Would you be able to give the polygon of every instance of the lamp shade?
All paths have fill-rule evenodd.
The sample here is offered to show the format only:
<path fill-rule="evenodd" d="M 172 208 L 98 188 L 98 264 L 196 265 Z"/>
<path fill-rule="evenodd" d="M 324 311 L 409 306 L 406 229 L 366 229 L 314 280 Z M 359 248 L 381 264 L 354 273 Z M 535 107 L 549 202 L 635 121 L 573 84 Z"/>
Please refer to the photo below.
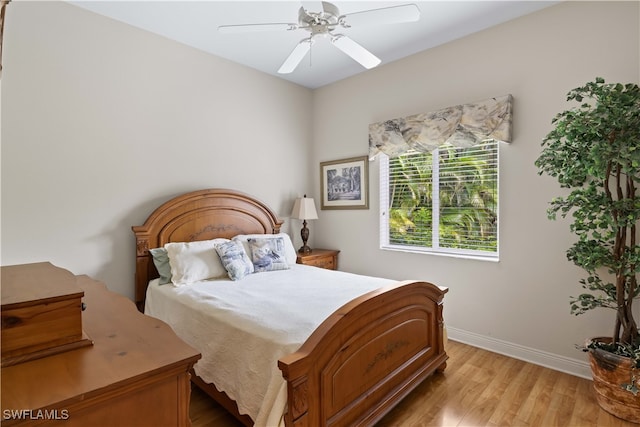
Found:
<path fill-rule="evenodd" d="M 313 198 L 307 198 L 305 194 L 305 197 L 296 199 L 294 205 L 291 215 L 291 217 L 296 219 L 305 220 L 318 219 L 317 213 L 314 202 Z"/>

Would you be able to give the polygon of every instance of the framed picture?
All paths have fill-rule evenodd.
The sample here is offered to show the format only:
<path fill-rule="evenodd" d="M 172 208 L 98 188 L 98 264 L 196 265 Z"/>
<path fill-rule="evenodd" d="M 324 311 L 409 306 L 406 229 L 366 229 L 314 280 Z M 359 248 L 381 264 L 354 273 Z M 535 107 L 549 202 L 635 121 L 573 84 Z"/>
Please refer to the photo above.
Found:
<path fill-rule="evenodd" d="M 333 161 L 320 162 L 321 186 L 321 209 L 369 209 L 368 192 L 368 160 L 367 156 L 357 157 Z"/>

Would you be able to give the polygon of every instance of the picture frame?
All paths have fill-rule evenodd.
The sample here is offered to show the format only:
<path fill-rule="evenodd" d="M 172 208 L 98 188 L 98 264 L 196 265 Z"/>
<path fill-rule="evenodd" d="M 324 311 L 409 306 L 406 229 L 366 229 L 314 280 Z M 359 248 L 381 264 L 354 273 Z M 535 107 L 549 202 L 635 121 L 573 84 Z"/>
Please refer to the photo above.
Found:
<path fill-rule="evenodd" d="M 321 209 L 369 209 L 368 160 L 367 156 L 360 156 L 338 160 L 321 162 L 320 167 L 321 197 Z"/>

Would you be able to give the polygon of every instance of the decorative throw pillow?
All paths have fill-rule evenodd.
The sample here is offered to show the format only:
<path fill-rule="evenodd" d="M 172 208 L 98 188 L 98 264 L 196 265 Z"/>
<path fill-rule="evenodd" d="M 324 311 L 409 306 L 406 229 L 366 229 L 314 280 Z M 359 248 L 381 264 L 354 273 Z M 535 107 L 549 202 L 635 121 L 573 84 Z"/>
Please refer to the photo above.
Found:
<path fill-rule="evenodd" d="M 218 243 L 230 241 L 227 239 L 212 239 L 214 240 L 188 242 L 168 243 L 164 247 L 167 251 L 171 268 L 172 278 L 172 283 L 176 285 L 183 285 L 199 281 L 222 277 L 227 273 L 215 251 L 215 247 Z"/>
<path fill-rule="evenodd" d="M 239 242 L 229 241 L 216 245 L 215 249 L 222 263 L 228 274 L 229 278 L 235 281 L 241 279 L 247 275 L 254 272 L 254 266 L 246 253 L 243 246 Z"/>
<path fill-rule="evenodd" d="M 264 237 L 262 238 L 249 238 L 248 242 L 250 249 L 254 267 L 254 271 L 259 272 L 290 269 L 286 259 L 284 239 L 281 237 Z"/>
<path fill-rule="evenodd" d="M 239 235 L 235 236 L 232 240 L 241 242 L 244 245 L 246 253 L 251 257 L 251 249 L 249 246 L 248 240 L 254 238 L 282 238 L 284 242 L 285 256 L 286 261 L 289 266 L 296 264 L 297 255 L 297 251 L 294 247 L 290 237 L 287 233 L 280 233 L 276 234 L 255 234 Z"/>
<path fill-rule="evenodd" d="M 171 283 L 171 269 L 167 252 L 165 248 L 156 248 L 148 250 L 151 253 L 154 264 L 159 274 L 159 285 Z"/>

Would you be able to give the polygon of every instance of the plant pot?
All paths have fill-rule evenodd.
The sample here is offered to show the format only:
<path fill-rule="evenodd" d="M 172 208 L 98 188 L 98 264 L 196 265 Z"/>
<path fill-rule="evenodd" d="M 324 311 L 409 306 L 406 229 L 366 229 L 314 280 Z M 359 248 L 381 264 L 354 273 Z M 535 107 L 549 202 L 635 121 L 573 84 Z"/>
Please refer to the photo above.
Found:
<path fill-rule="evenodd" d="M 631 422 L 640 424 L 640 392 L 635 395 L 624 387 L 632 382 L 632 377 L 635 372 L 636 379 L 636 386 L 640 388 L 640 369 L 636 368 L 632 373 L 632 363 L 630 358 L 622 356 L 598 348 L 589 350 L 590 364 L 593 376 L 593 385 L 599 405 L 606 411 L 617 417 Z M 590 341 L 605 342 L 611 342 L 611 338 L 594 338 Z"/>

